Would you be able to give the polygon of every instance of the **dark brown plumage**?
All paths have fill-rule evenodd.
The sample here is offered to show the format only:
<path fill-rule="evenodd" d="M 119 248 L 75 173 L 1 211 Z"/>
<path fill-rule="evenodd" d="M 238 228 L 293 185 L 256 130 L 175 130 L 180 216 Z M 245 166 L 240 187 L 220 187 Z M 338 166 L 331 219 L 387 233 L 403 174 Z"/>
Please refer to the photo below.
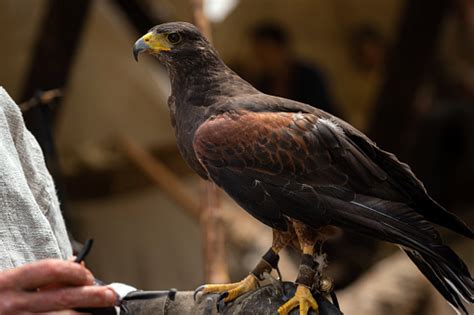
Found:
<path fill-rule="evenodd" d="M 399 162 L 395 156 L 378 148 L 371 140 L 347 123 L 325 112 L 305 104 L 260 93 L 226 66 L 209 43 L 194 26 L 186 23 L 167 23 L 150 30 L 157 42 L 145 45 L 142 39 L 136 42 L 135 53 L 146 50 L 156 55 L 167 68 L 170 75 L 172 89 L 170 108 L 179 148 L 186 161 L 202 177 L 214 182 L 223 189 L 241 206 L 259 220 L 275 229 L 284 231 L 288 229 L 288 223 L 295 221 L 314 229 L 330 225 L 353 230 L 400 246 L 451 305 L 467 313 L 460 298 L 473 302 L 473 281 L 467 267 L 451 249 L 443 244 L 432 223 L 438 224 L 470 238 L 474 235 L 471 229 L 458 218 L 431 199 L 422 184 L 405 164 Z M 178 33 L 178 43 L 166 43 L 166 37 Z"/>

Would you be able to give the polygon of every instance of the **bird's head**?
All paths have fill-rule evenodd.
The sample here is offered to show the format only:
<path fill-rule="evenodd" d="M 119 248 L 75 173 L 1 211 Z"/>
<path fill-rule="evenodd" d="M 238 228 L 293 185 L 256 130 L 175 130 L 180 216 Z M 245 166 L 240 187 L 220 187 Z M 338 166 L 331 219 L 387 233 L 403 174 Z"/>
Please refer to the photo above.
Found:
<path fill-rule="evenodd" d="M 194 25 L 184 22 L 172 22 L 155 26 L 150 31 L 135 42 L 133 49 L 133 55 L 138 62 L 139 53 L 147 52 L 157 57 L 159 61 L 168 66 L 176 66 L 182 63 L 188 63 L 205 60 L 211 56 L 217 57 L 217 54 L 209 42 L 199 31 Z"/>

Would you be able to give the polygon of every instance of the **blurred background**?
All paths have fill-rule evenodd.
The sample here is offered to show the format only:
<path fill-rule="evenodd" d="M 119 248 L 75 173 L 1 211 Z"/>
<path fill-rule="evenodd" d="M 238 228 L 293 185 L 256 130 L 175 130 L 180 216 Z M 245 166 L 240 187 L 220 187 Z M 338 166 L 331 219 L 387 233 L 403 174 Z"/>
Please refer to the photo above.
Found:
<path fill-rule="evenodd" d="M 0 83 L 21 107 L 28 127 L 40 142 L 57 185 L 67 225 L 74 239 L 81 242 L 92 236 L 97 242 L 87 262 L 97 277 L 107 281 L 120 281 L 145 289 L 193 289 L 205 281 L 229 278 L 236 282 L 252 269 L 271 243 L 271 230 L 249 216 L 224 195 L 203 184 L 180 158 L 169 119 L 167 100 L 170 90 L 166 73 L 154 59 L 143 56 L 137 65 L 132 56 L 133 42 L 155 24 L 179 20 L 191 22 L 196 19 L 196 0 L 0 0 Z M 294 99 L 316 106 L 339 116 L 366 133 L 383 148 L 397 154 L 402 161 L 409 163 L 435 199 L 474 226 L 474 0 L 331 0 L 204 0 L 203 18 L 210 22 L 213 43 L 229 66 L 264 92 Z M 449 314 L 449 308 L 410 262 L 394 248 L 356 235 L 345 234 L 327 246 L 330 275 L 334 278 L 345 314 Z M 474 266 L 474 246 L 466 240 L 441 231 L 470 266 Z M 284 279 L 295 280 L 298 257 L 290 251 L 283 254 L 281 267 Z"/>

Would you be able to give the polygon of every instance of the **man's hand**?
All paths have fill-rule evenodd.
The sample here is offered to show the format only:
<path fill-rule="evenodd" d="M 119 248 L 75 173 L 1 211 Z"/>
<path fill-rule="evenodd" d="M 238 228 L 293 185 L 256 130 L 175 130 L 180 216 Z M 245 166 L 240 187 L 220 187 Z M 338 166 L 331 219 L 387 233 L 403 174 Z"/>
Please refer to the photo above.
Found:
<path fill-rule="evenodd" d="M 67 310 L 83 307 L 109 307 L 114 305 L 116 301 L 116 295 L 113 290 L 105 286 L 94 286 L 94 279 L 92 273 L 82 265 L 73 262 L 54 259 L 48 259 L 35 262 L 16 268 L 0 272 L 0 315 L 37 313 Z"/>

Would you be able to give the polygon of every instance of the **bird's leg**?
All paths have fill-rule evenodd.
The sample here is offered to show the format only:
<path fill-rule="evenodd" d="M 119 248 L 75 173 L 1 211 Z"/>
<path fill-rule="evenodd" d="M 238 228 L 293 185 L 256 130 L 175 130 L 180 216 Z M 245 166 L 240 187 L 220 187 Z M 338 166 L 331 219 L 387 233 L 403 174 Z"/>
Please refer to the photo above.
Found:
<path fill-rule="evenodd" d="M 278 313 L 281 315 L 287 315 L 292 310 L 298 306 L 300 309 L 300 315 L 306 315 L 311 308 L 318 313 L 318 305 L 310 290 L 314 282 L 315 270 L 315 263 L 313 259 L 313 245 L 307 245 L 303 247 L 302 260 L 299 269 L 298 276 L 296 281 L 297 287 L 295 295 L 278 309 Z"/>
<path fill-rule="evenodd" d="M 278 254 L 291 240 L 294 236 L 294 232 L 291 228 L 288 232 L 273 230 L 273 237 L 272 246 L 261 259 L 260 261 L 251 273 L 245 278 L 239 282 L 226 284 L 207 284 L 196 288 L 195 295 L 201 291 L 204 293 L 221 293 L 224 298 L 224 302 L 229 302 L 246 293 L 259 287 L 259 280 L 263 280 L 264 273 L 270 273 L 274 269 L 278 268 L 279 255 Z"/>
<path fill-rule="evenodd" d="M 298 276 L 295 282 L 297 285 L 295 295 L 278 309 L 278 313 L 281 315 L 287 315 L 292 310 L 298 306 L 300 309 L 300 315 L 306 315 L 311 308 L 318 313 L 318 305 L 311 292 L 311 288 L 314 282 L 314 278 L 316 271 L 317 264 L 313 258 L 315 246 L 315 242 L 317 238 L 317 231 L 298 222 L 294 222 L 295 230 L 303 253 L 301 262 L 299 268 Z"/>
<path fill-rule="evenodd" d="M 263 257 L 251 273 L 260 280 L 264 280 L 264 273 L 270 273 L 274 268 L 278 274 L 279 280 L 281 280 L 281 275 L 278 267 L 279 257 L 278 253 L 287 246 L 290 242 L 296 238 L 294 230 L 291 225 L 288 231 L 282 231 L 273 229 L 273 235 L 272 246 Z"/>
<path fill-rule="evenodd" d="M 325 241 L 329 238 L 333 237 L 334 233 L 325 233 L 332 227 L 329 227 L 318 230 L 318 239 L 316 242 L 313 257 L 316 263 L 315 268 L 315 275 L 313 284 L 312 288 L 312 292 L 318 292 L 323 295 L 330 296 L 333 303 L 338 309 L 339 307 L 338 301 L 334 291 L 334 283 L 332 278 L 327 276 L 323 274 L 323 271 L 327 266 L 326 256 L 323 252 L 323 245 Z"/>

